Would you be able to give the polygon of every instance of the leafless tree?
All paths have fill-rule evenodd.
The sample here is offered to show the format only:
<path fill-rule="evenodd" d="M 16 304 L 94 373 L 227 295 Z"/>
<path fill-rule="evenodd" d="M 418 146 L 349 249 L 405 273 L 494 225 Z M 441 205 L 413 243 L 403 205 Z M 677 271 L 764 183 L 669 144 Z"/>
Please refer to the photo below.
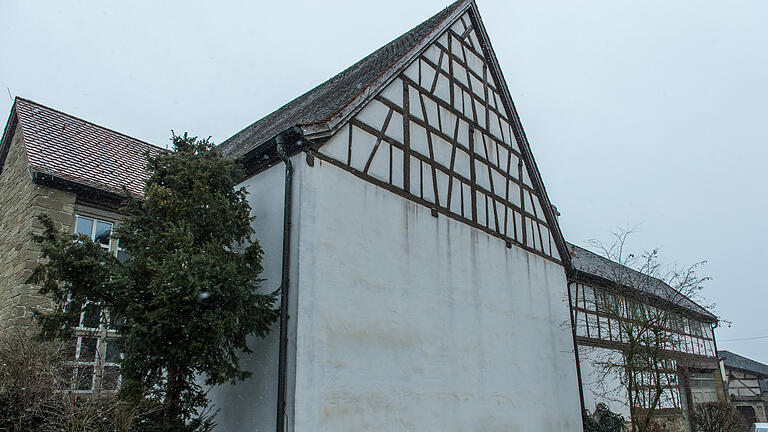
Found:
<path fill-rule="evenodd" d="M 57 341 L 39 341 L 30 330 L 20 330 L 0 337 L 0 432 L 38 431 L 43 432 L 64 432 L 129 431 L 139 417 L 150 412 L 148 407 L 133 405 L 118 398 L 113 394 L 80 394 L 73 391 L 72 369 L 68 367 L 65 355 L 68 347 Z"/>
<path fill-rule="evenodd" d="M 680 350 L 681 339 L 675 331 L 685 325 L 679 306 L 699 298 L 703 283 L 709 279 L 696 274 L 703 262 L 681 269 L 660 264 L 658 249 L 639 254 L 629 253 L 627 241 L 634 231 L 630 229 L 614 232 L 612 241 L 608 243 L 593 241 L 592 245 L 599 250 L 603 256 L 619 264 L 595 269 L 605 279 L 610 280 L 611 289 L 595 297 L 596 308 L 600 315 L 610 317 L 612 330 L 620 335 L 621 343 L 615 344 L 615 349 L 603 350 L 591 360 L 597 374 L 597 386 L 606 397 L 623 393 L 628 398 L 620 402 L 629 404 L 631 427 L 634 432 L 649 432 L 655 425 L 655 418 L 659 408 L 675 402 L 676 392 L 670 390 L 675 384 L 677 378 L 674 360 L 670 354 Z"/>
<path fill-rule="evenodd" d="M 702 404 L 696 408 L 693 414 L 694 421 L 700 432 L 744 432 L 749 426 L 745 420 L 732 405 L 726 402 L 715 402 Z"/>

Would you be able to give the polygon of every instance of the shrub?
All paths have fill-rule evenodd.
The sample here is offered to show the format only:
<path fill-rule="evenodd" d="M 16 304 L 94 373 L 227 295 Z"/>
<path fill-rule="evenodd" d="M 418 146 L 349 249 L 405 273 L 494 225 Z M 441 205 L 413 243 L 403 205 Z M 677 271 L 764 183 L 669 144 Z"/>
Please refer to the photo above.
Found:
<path fill-rule="evenodd" d="M 131 405 L 113 395 L 83 395 L 72 392 L 72 378 L 63 356 L 65 346 L 59 342 L 37 340 L 31 333 L 20 331 L 0 338 L 0 432 L 119 432 L 136 430 L 135 426 L 139 424 L 138 420 L 152 411 L 145 406 Z"/>
<path fill-rule="evenodd" d="M 612 412 L 604 403 L 598 403 L 594 412 L 590 414 L 588 410 L 585 410 L 584 415 L 584 432 L 623 432 L 625 429 L 625 418 L 620 414 Z"/>
<path fill-rule="evenodd" d="M 704 403 L 697 406 L 692 415 L 692 419 L 699 432 L 745 432 L 749 426 L 746 421 L 731 404 L 724 402 L 713 402 L 711 403 Z"/>

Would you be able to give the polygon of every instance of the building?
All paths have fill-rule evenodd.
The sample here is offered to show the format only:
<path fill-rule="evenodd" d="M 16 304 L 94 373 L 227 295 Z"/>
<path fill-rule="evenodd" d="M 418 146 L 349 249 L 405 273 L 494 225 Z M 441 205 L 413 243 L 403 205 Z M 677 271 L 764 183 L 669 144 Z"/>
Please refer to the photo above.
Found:
<path fill-rule="evenodd" d="M 581 416 L 572 336 L 567 327 L 566 272 L 571 260 L 502 73 L 473 0 L 461 0 L 322 84 L 246 128 L 220 145 L 227 155 L 244 158 L 250 177 L 243 183 L 253 204 L 257 235 L 264 250 L 284 250 L 285 255 L 266 256 L 265 274 L 270 290 L 282 286 L 284 315 L 280 333 L 273 333 L 244 365 L 257 373 L 249 382 L 215 389 L 211 396 L 222 410 L 216 422 L 225 430 L 438 430 L 580 430 Z"/>
<path fill-rule="evenodd" d="M 717 322 L 717 317 L 659 279 L 650 277 L 585 249 L 569 244 L 574 270 L 569 281 L 569 290 L 579 356 L 583 395 L 587 409 L 593 410 L 596 404 L 602 402 L 629 419 L 630 406 L 628 393 L 615 376 L 603 377 L 604 365 L 628 343 L 627 328 L 631 313 L 639 308 L 656 308 L 669 312 L 662 316 L 667 330 L 664 348 L 659 356 L 664 365 L 661 381 L 664 389 L 659 398 L 657 414 L 682 423 L 690 431 L 689 414 L 698 403 L 725 401 L 723 384 L 718 365 L 714 332 Z M 652 404 L 656 393 L 652 388 L 644 388 L 632 405 L 641 412 Z"/>
<path fill-rule="evenodd" d="M 766 422 L 768 418 L 768 365 L 750 359 L 725 350 L 719 350 L 718 355 L 726 382 L 727 392 L 729 399 L 736 408 L 750 423 L 757 422 Z"/>
<path fill-rule="evenodd" d="M 29 235 L 43 228 L 34 216 L 46 213 L 59 229 L 87 235 L 115 254 L 120 255 L 119 243 L 110 236 L 114 223 L 120 219 L 119 210 L 123 188 L 138 198 L 142 195 L 143 181 L 147 178 L 145 152 L 155 153 L 161 150 L 157 147 L 25 99 L 16 98 L 0 142 L 0 331 L 9 332 L 30 325 L 34 309 L 50 305 L 50 300 L 38 294 L 37 289 L 25 283 L 37 263 L 39 251 Z M 81 316 L 72 359 L 78 379 L 77 391 L 88 392 L 98 389 L 114 391 L 118 384 L 118 370 L 115 360 L 118 353 L 107 341 L 115 333 L 101 322 L 98 310 L 87 308 Z"/>
<path fill-rule="evenodd" d="M 581 419 L 572 335 L 561 325 L 568 320 L 568 306 L 564 301 L 569 255 L 508 90 L 473 0 L 461 0 L 336 76 L 225 141 L 223 151 L 246 162 L 249 178 L 244 182 L 256 217 L 254 227 L 265 250 L 266 286 L 281 287 L 285 321 L 243 362 L 255 373 L 250 381 L 215 389 L 212 396 L 222 411 L 217 420 L 221 430 L 478 430 L 579 430 Z M 119 256 L 119 242 L 110 236 L 113 224 L 119 221 L 120 195 L 124 189 L 140 198 L 146 174 L 144 154 L 162 149 L 19 97 L 15 102 L 0 145 L 0 317 L 4 331 L 29 325 L 32 310 L 50 303 L 25 282 L 39 255 L 28 234 L 41 228 L 34 216 L 46 212 L 62 230 L 86 234 Z M 98 313 L 87 308 L 81 316 L 73 358 L 80 392 L 114 391 L 119 379 L 109 338 L 115 335 Z"/>
<path fill-rule="evenodd" d="M 757 379 L 767 375 L 724 351 L 720 354 L 729 377 L 724 388 L 713 339 L 718 318 L 659 280 L 638 287 L 616 285 L 616 273 L 633 274 L 630 269 L 565 242 L 502 73 L 474 1 L 460 0 L 334 77 L 234 135 L 220 146 L 227 155 L 244 160 L 249 177 L 241 184 L 248 190 L 258 237 L 265 251 L 265 287 L 281 290 L 283 320 L 243 363 L 256 374 L 246 382 L 215 388 L 210 395 L 221 410 L 218 420 L 220 430 L 526 430 L 547 431 L 580 430 L 579 389 L 587 409 L 602 401 L 628 416 L 628 399 L 620 392 L 609 395 L 597 388 L 591 360 L 602 353 L 616 352 L 624 341 L 618 322 L 628 317 L 609 313 L 618 304 L 640 304 L 673 310 L 676 324 L 668 330 L 677 340 L 667 351 L 661 413 L 684 422 L 697 403 L 726 399 L 726 391 L 746 415 L 751 408 L 759 420 L 765 413 Z M 88 235 L 119 256 L 119 242 L 109 234 L 117 221 L 123 189 L 140 198 L 146 175 L 144 153 L 163 149 L 18 97 L 0 142 L 0 321 L 3 332 L 28 325 L 33 309 L 49 303 L 25 282 L 39 255 L 27 233 L 41 228 L 33 216 L 46 212 L 61 229 Z M 82 313 L 72 360 L 79 378 L 77 392 L 114 391 L 120 382 L 110 338 L 116 336 L 95 310 Z"/>
<path fill-rule="evenodd" d="M 530 430 L 545 431 L 580 430 L 581 416 L 573 334 L 568 330 L 567 271 L 572 267 L 571 258 L 502 73 L 474 1 L 460 0 L 334 77 L 234 135 L 220 146 L 227 155 L 243 159 L 249 176 L 242 184 L 248 190 L 258 237 L 265 251 L 265 289 L 281 289 L 283 319 L 267 339 L 252 341 L 256 348 L 242 363 L 255 374 L 247 382 L 215 388 L 210 395 L 221 410 L 217 421 L 221 430 Z M 63 230 L 87 234 L 119 256 L 119 243 L 110 236 L 112 224 L 120 220 L 119 207 L 122 188 L 140 198 L 146 176 L 144 154 L 162 149 L 24 99 L 16 100 L 0 146 L 0 317 L 6 329 L 28 324 L 31 310 L 48 302 L 24 282 L 38 259 L 27 232 L 40 228 L 33 216 L 47 212 Z M 108 339 L 115 334 L 89 310 L 83 311 L 74 358 L 82 392 L 115 389 L 119 381 Z"/>

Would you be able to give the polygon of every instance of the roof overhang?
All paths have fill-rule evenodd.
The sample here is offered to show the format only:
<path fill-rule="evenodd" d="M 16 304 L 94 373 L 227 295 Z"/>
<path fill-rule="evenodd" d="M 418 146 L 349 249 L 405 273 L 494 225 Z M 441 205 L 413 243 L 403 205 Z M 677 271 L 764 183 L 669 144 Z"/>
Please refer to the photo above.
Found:
<path fill-rule="evenodd" d="M 288 156 L 294 155 L 306 147 L 310 141 L 304 137 L 300 128 L 296 126 L 282 131 L 265 142 L 255 147 L 250 151 L 239 157 L 245 168 L 247 178 L 254 175 L 280 162 L 281 159 L 277 149 L 277 144 L 282 142 L 285 147 L 285 151 Z"/>
<path fill-rule="evenodd" d="M 114 192 L 83 184 L 57 176 L 40 172 L 31 172 L 33 182 L 40 185 L 57 189 L 71 191 L 75 193 L 78 201 L 82 201 L 112 210 L 119 209 L 127 198 L 124 194 Z M 133 197 L 139 199 L 141 198 Z"/>

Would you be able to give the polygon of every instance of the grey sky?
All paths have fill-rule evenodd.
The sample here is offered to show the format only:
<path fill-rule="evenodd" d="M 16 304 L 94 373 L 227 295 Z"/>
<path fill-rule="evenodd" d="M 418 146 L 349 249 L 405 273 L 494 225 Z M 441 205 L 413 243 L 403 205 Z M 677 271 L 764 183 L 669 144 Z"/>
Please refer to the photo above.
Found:
<path fill-rule="evenodd" d="M 768 338 L 737 342 L 728 339 L 768 336 L 768 298 L 763 270 L 768 258 L 765 250 L 768 171 L 768 83 L 768 0 L 700 1 L 516 1 L 476 0 L 520 114 L 550 196 L 561 212 L 561 226 L 568 241 L 583 245 L 591 238 L 607 239 L 615 227 L 640 224 L 632 244 L 637 250 L 661 247 L 664 259 L 684 265 L 708 259 L 704 272 L 713 277 L 703 294 L 717 305 L 716 312 L 734 325 L 717 331 L 718 346 L 768 364 Z M 0 63 L 0 109 L 6 114 L 12 106 L 6 90 L 149 142 L 166 145 L 171 129 L 212 137 L 217 143 L 351 64 L 448 5 L 440 0 L 228 2 L 194 1 L 73 2 L 0 0 L 2 56 Z"/>

